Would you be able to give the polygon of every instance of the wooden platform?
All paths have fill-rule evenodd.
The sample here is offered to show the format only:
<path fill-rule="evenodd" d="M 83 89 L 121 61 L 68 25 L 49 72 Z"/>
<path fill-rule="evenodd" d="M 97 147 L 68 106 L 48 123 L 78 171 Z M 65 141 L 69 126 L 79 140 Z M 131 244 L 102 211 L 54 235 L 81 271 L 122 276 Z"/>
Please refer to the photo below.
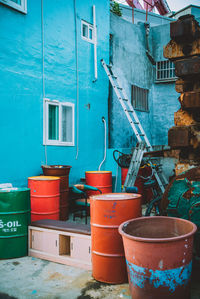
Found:
<path fill-rule="evenodd" d="M 57 221 L 51 220 L 39 220 L 41 221 L 32 222 L 29 228 L 29 256 L 39 258 L 72 266 L 83 268 L 91 271 L 91 244 L 90 227 L 89 225 L 72 223 L 72 222 Z"/>

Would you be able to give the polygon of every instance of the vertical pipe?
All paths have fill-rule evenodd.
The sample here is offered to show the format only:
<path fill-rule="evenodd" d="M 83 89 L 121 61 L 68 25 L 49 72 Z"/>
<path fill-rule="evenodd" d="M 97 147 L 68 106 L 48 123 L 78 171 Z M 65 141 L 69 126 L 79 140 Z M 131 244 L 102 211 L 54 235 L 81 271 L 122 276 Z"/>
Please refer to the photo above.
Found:
<path fill-rule="evenodd" d="M 132 7 L 132 22 L 134 25 L 134 7 Z"/>
<path fill-rule="evenodd" d="M 77 120 L 76 137 L 76 159 L 78 159 L 79 149 L 79 81 L 78 64 L 78 44 L 77 27 L 77 19 L 76 15 L 77 11 L 76 6 L 76 0 L 74 0 L 74 12 L 75 30 L 75 47 L 76 65 L 76 116 Z"/>
<path fill-rule="evenodd" d="M 96 81 L 98 76 L 97 71 L 97 36 L 96 21 L 96 14 L 95 5 L 93 5 L 93 20 L 94 36 L 94 79 L 95 77 L 94 81 Z"/>
<path fill-rule="evenodd" d="M 102 117 L 102 121 L 104 124 L 104 157 L 102 161 L 99 166 L 98 171 L 100 171 L 102 166 L 106 159 L 106 154 L 107 144 L 106 140 L 107 142 L 107 132 L 106 125 L 106 121 L 104 117 Z"/>

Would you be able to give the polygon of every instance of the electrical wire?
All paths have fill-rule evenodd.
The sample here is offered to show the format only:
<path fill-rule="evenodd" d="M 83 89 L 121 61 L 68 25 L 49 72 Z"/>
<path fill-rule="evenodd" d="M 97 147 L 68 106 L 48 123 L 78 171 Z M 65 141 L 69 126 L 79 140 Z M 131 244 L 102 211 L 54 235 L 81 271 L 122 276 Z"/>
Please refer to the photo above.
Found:
<path fill-rule="evenodd" d="M 44 103 L 45 95 L 45 71 L 44 54 L 44 13 L 43 0 L 41 0 L 41 30 L 42 48 L 42 93 L 43 101 Z M 45 142 L 44 146 L 45 150 L 45 163 L 47 166 L 47 153 L 46 136 L 45 138 Z M 44 113 L 44 127 L 46 124 L 46 113 Z M 43 109 L 45 109 L 44 105 L 43 104 Z M 45 133 L 46 135 L 46 131 L 45 129 Z"/>

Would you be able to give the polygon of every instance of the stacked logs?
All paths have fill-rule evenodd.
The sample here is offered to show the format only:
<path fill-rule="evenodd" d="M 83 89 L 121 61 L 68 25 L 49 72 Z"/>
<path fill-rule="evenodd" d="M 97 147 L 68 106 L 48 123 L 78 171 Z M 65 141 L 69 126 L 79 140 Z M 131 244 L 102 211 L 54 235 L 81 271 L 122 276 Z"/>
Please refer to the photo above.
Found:
<path fill-rule="evenodd" d="M 178 149 L 178 162 L 176 166 L 176 175 L 193 167 L 200 164 L 200 28 L 199 24 L 192 15 L 181 16 L 177 21 L 172 22 L 170 25 L 170 34 L 171 40 L 164 49 L 164 57 L 174 62 L 175 66 L 175 73 L 178 78 L 175 85 L 176 91 L 181 94 L 179 100 L 181 107 L 174 115 L 175 126 L 171 128 L 168 133 L 168 143 L 172 149 Z"/>

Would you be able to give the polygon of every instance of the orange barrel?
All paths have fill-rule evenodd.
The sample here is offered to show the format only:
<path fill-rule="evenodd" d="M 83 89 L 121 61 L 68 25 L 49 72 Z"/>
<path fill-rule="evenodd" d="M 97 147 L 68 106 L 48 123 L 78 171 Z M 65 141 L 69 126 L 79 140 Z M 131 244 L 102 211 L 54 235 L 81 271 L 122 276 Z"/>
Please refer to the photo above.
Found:
<path fill-rule="evenodd" d="M 60 176 L 60 211 L 59 220 L 66 221 L 64 220 L 68 220 L 69 216 L 69 181 L 68 176 Z"/>
<path fill-rule="evenodd" d="M 85 171 L 86 185 L 90 185 L 99 189 L 103 192 L 101 193 L 111 193 L 112 191 L 112 172 L 110 171 L 87 171 L 86 173 Z M 97 191 L 88 191 L 88 196 L 94 195 L 100 193 Z"/>
<path fill-rule="evenodd" d="M 136 219 L 132 219 L 120 224 L 119 231 L 122 236 L 125 251 L 131 295 L 133 299 L 147 299 L 151 298 L 156 299 L 190 299 L 190 286 L 192 267 L 193 238 L 197 229 L 196 225 L 189 221 L 183 219 L 160 216 L 154 217 L 143 217 Z"/>
<path fill-rule="evenodd" d="M 58 177 L 46 176 L 37 176 L 33 177 L 29 177 L 28 180 L 28 187 L 30 188 L 31 206 L 31 221 L 36 221 L 42 219 L 48 219 L 59 220 L 59 211 L 60 189 L 60 178 Z"/>
<path fill-rule="evenodd" d="M 125 258 L 122 239 L 118 231 L 118 227 L 125 219 L 127 220 L 132 218 L 141 216 L 141 195 L 128 193 L 108 193 L 110 194 L 105 194 L 93 196 L 90 199 L 91 227 L 92 257 L 93 277 L 99 281 L 114 284 L 127 282 L 127 274 Z"/>

